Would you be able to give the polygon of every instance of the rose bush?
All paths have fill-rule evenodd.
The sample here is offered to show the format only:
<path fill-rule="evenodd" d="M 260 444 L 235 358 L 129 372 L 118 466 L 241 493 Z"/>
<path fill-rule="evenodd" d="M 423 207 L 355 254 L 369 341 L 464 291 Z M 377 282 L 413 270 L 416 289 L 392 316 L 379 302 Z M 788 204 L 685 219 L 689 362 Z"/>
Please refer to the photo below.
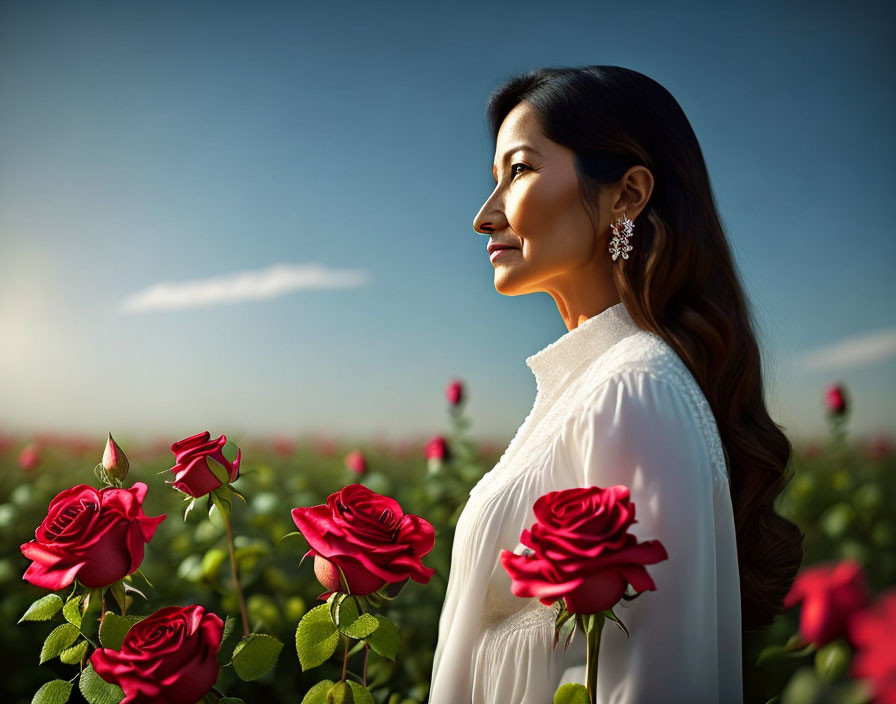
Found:
<path fill-rule="evenodd" d="M 292 517 L 297 527 L 312 548 L 303 557 L 313 556 L 315 560 L 315 573 L 323 586 L 330 591 L 319 597 L 326 599 L 331 592 L 348 590 L 358 596 L 371 594 L 389 583 L 402 582 L 410 578 L 425 585 L 436 571 L 423 565 L 421 560 L 434 546 L 435 532 L 431 524 L 418 516 L 404 513 L 397 501 L 374 492 L 361 484 L 352 484 L 329 496 L 325 505 L 292 509 Z M 343 585 L 337 567 L 341 569 L 348 583 Z"/>
<path fill-rule="evenodd" d="M 836 564 L 825 563 L 803 569 L 797 576 L 784 600 L 784 607 L 791 608 L 802 602 L 800 618 L 800 635 L 806 641 L 821 647 L 841 636 L 846 634 L 849 618 L 869 604 L 871 599 L 862 565 L 855 560 L 848 559 Z"/>
<path fill-rule="evenodd" d="M 241 451 L 237 452 L 236 458 L 231 462 L 226 459 L 222 451 L 227 442 L 226 436 L 222 435 L 215 440 L 210 440 L 210 433 L 206 431 L 171 444 L 171 450 L 175 455 L 175 465 L 170 469 L 174 474 L 174 479 L 165 481 L 178 490 L 195 498 L 203 497 L 221 486 L 223 482 L 215 475 L 209 465 L 209 461 L 216 462 L 225 470 L 230 482 L 235 481 L 239 474 Z"/>
<path fill-rule="evenodd" d="M 667 559 L 666 550 L 657 539 L 639 543 L 627 530 L 635 520 L 635 506 L 630 500 L 628 486 L 619 485 L 607 488 L 593 487 L 550 492 L 539 498 L 533 506 L 537 522 L 528 530 L 523 530 L 519 541 L 529 549 L 520 555 L 504 549 L 500 555 L 501 563 L 512 579 L 511 592 L 519 597 L 537 597 L 547 606 L 563 597 L 568 613 L 597 613 L 610 608 L 620 600 L 630 583 L 638 593 L 657 588 L 643 566 Z"/>
<path fill-rule="evenodd" d="M 143 561 L 145 544 L 151 540 L 159 523 L 166 518 L 166 514 L 154 517 L 144 516 L 142 503 L 147 491 L 146 484 L 138 482 L 128 489 L 108 488 L 98 490 L 86 485 L 79 485 L 58 494 L 50 503 L 47 516 L 35 532 L 36 539 L 20 546 L 21 551 L 32 563 L 22 577 L 34 585 L 53 590 L 65 589 L 76 578 L 87 587 L 98 588 L 110 585 L 137 570 Z"/>
<path fill-rule="evenodd" d="M 126 695 L 120 704 L 195 704 L 203 698 L 215 684 L 219 670 L 217 655 L 220 648 L 224 625 L 221 618 L 197 605 L 182 607 L 165 607 L 135 624 L 125 636 L 120 650 L 97 649 L 89 660 L 101 678 L 122 688 Z"/>

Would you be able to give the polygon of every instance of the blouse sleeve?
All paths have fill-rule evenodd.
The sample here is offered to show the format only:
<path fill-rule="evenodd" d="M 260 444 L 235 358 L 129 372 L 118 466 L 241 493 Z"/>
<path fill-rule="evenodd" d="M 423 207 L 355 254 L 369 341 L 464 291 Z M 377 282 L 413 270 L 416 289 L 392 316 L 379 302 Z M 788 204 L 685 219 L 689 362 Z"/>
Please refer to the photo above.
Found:
<path fill-rule="evenodd" d="M 630 639 L 610 620 L 605 621 L 599 653 L 598 701 L 604 704 L 637 704 L 673 701 L 704 702 L 742 702 L 740 619 L 740 601 L 732 509 L 726 476 L 714 471 L 697 406 L 677 384 L 641 371 L 624 371 L 603 383 L 565 427 L 563 441 L 578 486 L 628 485 L 637 521 L 628 529 L 641 541 L 656 539 L 663 543 L 669 558 L 646 568 L 657 588 L 643 592 L 631 602 L 622 601 L 612 609 L 629 630 Z M 584 651 L 570 649 L 562 682 L 585 682 Z"/>

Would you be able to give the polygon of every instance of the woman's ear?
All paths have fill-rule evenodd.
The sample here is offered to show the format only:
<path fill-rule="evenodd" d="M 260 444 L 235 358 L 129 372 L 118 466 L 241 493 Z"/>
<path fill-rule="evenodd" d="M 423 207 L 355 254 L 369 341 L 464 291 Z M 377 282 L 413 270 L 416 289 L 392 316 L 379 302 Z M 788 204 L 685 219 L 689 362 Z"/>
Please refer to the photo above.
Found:
<path fill-rule="evenodd" d="M 654 182 L 653 176 L 649 169 L 639 164 L 630 168 L 620 180 L 617 189 L 618 194 L 614 203 L 613 212 L 624 213 L 630 220 L 634 220 L 641 212 L 648 202 L 653 190 Z"/>

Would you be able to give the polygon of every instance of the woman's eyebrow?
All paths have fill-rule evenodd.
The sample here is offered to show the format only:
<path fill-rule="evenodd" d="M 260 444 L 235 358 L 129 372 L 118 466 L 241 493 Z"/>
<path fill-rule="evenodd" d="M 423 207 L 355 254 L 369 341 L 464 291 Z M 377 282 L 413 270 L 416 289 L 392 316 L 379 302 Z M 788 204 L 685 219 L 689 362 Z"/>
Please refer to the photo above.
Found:
<path fill-rule="evenodd" d="M 520 150 L 527 150 L 538 156 L 542 155 L 533 147 L 527 144 L 521 143 L 512 147 L 506 151 L 501 160 L 502 163 L 506 163 L 512 154 Z M 493 165 L 492 173 L 496 180 L 497 165 Z"/>

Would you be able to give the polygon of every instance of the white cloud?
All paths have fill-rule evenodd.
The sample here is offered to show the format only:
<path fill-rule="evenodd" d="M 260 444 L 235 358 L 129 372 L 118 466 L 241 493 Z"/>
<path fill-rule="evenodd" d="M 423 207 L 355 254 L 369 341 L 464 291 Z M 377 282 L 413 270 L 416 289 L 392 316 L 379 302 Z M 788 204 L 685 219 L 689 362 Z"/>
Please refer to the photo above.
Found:
<path fill-rule="evenodd" d="M 871 365 L 896 356 L 896 327 L 851 337 L 806 352 L 800 357 L 803 368 L 808 371 L 827 371 Z"/>
<path fill-rule="evenodd" d="M 123 300 L 119 310 L 126 313 L 136 313 L 150 310 L 179 309 L 253 300 L 268 300 L 296 290 L 344 288 L 361 287 L 369 281 L 366 273 L 359 270 L 343 270 L 331 269 L 316 263 L 296 265 L 280 263 L 264 269 L 243 271 L 210 277 L 176 282 L 159 282 Z"/>

